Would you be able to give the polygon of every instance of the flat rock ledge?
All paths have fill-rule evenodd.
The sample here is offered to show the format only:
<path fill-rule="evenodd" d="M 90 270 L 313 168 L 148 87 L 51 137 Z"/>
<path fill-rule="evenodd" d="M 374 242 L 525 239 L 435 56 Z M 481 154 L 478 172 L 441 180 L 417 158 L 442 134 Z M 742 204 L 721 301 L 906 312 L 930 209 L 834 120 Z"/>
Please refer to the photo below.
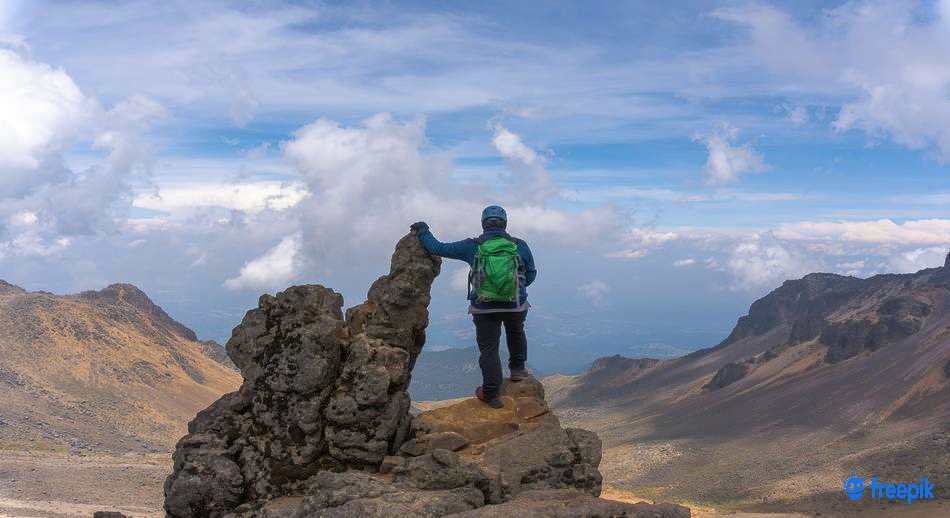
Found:
<path fill-rule="evenodd" d="M 244 518 L 514 516 L 689 518 L 689 509 L 669 504 L 630 504 L 601 499 L 601 440 L 591 431 L 562 427 L 545 402 L 543 388 L 534 378 L 502 386 L 503 409 L 492 409 L 473 398 L 412 416 L 407 389 L 415 360 L 424 345 L 431 285 L 440 270 L 440 260 L 425 253 L 412 233 L 398 241 L 388 274 L 373 282 L 365 302 L 344 312 L 342 296 L 319 285 L 293 286 L 274 296 L 264 295 L 233 332 L 226 351 L 245 379 L 242 387 L 199 412 L 176 447 L 173 472 L 165 482 L 165 510 L 169 518 Z"/>

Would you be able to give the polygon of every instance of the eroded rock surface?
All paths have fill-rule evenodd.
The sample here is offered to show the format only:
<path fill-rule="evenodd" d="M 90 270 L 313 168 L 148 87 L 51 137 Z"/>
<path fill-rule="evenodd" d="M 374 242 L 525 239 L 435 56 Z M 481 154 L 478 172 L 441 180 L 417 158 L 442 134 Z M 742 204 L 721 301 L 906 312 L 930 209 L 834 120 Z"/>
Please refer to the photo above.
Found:
<path fill-rule="evenodd" d="M 600 441 L 588 430 L 563 429 L 544 401 L 543 387 L 535 380 L 506 384 L 502 389 L 503 409 L 495 410 L 473 399 L 411 417 L 407 390 L 413 365 L 425 342 L 430 287 L 440 268 L 440 260 L 427 255 L 411 233 L 398 242 L 388 275 L 379 278 L 369 290 L 367 301 L 343 313 L 343 298 L 332 290 L 318 285 L 294 286 L 274 296 L 264 295 L 234 331 L 226 350 L 246 381 L 238 391 L 225 396 L 197 415 L 174 453 L 174 470 L 165 483 L 165 508 L 169 517 L 230 517 L 289 518 L 351 516 L 444 516 L 479 509 L 539 490 L 568 490 L 585 495 L 571 509 L 601 509 Z M 538 509 L 571 499 L 562 495 L 552 504 L 548 496 Z M 517 501 L 520 507 L 531 501 L 530 495 Z M 610 510 L 631 504 L 611 503 Z"/>

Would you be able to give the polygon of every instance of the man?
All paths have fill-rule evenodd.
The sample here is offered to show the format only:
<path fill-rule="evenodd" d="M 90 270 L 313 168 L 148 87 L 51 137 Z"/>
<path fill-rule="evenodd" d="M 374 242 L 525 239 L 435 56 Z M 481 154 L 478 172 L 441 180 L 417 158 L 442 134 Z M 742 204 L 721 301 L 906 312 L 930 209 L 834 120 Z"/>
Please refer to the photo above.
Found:
<path fill-rule="evenodd" d="M 527 349 L 524 324 L 528 306 L 526 289 L 536 278 L 537 272 L 530 249 L 524 241 L 511 236 L 506 232 L 507 216 L 503 208 L 495 205 L 484 208 L 481 218 L 483 232 L 479 237 L 444 243 L 435 238 L 424 221 L 410 226 L 417 234 L 423 246 L 430 254 L 465 261 L 470 265 L 468 288 L 469 312 L 473 317 L 480 354 L 479 363 L 483 377 L 483 384 L 476 389 L 475 396 L 493 408 L 502 408 L 503 404 L 497 395 L 503 378 L 499 353 L 499 344 L 502 324 L 505 328 L 512 381 L 521 381 L 530 375 L 525 368 Z"/>

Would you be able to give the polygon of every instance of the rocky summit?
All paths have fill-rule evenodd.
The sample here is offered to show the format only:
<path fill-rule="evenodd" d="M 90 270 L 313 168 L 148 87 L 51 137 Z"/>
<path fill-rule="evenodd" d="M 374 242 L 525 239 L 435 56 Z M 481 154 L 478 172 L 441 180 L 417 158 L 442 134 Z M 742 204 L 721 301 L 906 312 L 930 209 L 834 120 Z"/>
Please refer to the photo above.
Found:
<path fill-rule="evenodd" d="M 601 442 L 591 431 L 563 428 L 548 408 L 541 385 L 533 380 L 507 384 L 501 392 L 505 407 L 496 411 L 471 398 L 412 416 L 407 388 L 412 368 L 425 342 L 431 284 L 440 271 L 440 260 L 425 253 L 412 233 L 399 240 L 392 258 L 390 272 L 373 283 L 365 302 L 342 313 L 343 298 L 332 290 L 318 285 L 294 286 L 274 296 L 262 295 L 258 308 L 249 311 L 226 345 L 229 356 L 244 377 L 243 385 L 198 414 L 176 447 L 173 472 L 165 483 L 165 510 L 170 517 L 280 517 L 445 516 L 460 513 L 465 516 L 612 516 L 689 517 L 689 509 L 672 505 L 630 504 L 599 499 Z"/>

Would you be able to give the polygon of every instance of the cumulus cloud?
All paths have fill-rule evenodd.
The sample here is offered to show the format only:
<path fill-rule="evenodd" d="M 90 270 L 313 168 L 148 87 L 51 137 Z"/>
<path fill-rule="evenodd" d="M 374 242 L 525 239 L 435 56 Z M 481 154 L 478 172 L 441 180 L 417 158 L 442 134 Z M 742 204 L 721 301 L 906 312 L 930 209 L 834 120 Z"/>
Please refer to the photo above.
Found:
<path fill-rule="evenodd" d="M 695 264 L 696 264 L 696 260 L 693 258 L 685 258 L 687 259 L 678 260 L 674 261 L 673 266 L 678 267 L 684 267 L 691 266 Z"/>
<path fill-rule="evenodd" d="M 49 155 L 63 150 L 87 121 L 96 105 L 84 96 L 78 87 L 64 71 L 55 69 L 43 63 L 25 59 L 13 51 L 0 49 L 0 121 L 0 168 L 35 171 Z"/>
<path fill-rule="evenodd" d="M 846 275 L 857 276 L 863 272 L 866 267 L 867 263 L 865 260 L 856 260 L 854 261 L 848 261 L 839 263 L 835 265 L 836 270 Z"/>
<path fill-rule="evenodd" d="M 581 211 L 566 211 L 548 207 L 542 189 L 520 191 L 511 187 L 523 181 L 520 174 L 497 182 L 464 185 L 452 179 L 450 163 L 436 155 L 423 153 L 426 143 L 424 120 L 401 122 L 386 114 L 379 114 L 348 128 L 328 119 L 320 119 L 297 130 L 293 138 L 281 144 L 285 156 L 293 164 L 310 196 L 299 201 L 291 213 L 298 218 L 303 236 L 302 251 L 319 262 L 332 246 L 336 255 L 360 251 L 356 256 L 363 257 L 368 253 L 387 254 L 393 238 L 406 232 L 407 222 L 427 220 L 437 235 L 467 237 L 480 231 L 478 217 L 484 205 L 501 202 L 509 214 L 509 230 L 522 237 L 551 243 L 574 242 L 581 236 L 586 240 L 595 240 L 619 228 L 622 217 L 610 207 L 599 207 Z M 499 199 L 498 191 L 535 193 Z"/>
<path fill-rule="evenodd" d="M 643 258 L 647 255 L 648 251 L 643 249 L 628 249 L 624 250 L 621 250 L 609 252 L 604 255 L 609 258 L 620 259 L 626 259 L 630 260 Z"/>
<path fill-rule="evenodd" d="M 751 143 L 739 144 L 735 142 L 738 136 L 738 129 L 728 124 L 723 124 L 714 131 L 704 135 L 698 135 L 693 138 L 707 147 L 708 157 L 704 169 L 708 184 L 719 184 L 736 182 L 742 174 L 763 172 L 769 169 L 760 153 L 753 149 Z"/>
<path fill-rule="evenodd" d="M 780 225 L 774 232 L 777 237 L 788 240 L 808 240 L 911 245 L 934 244 L 950 244 L 950 219 L 909 220 L 903 223 L 897 223 L 889 219 L 882 219 L 870 221 L 804 222 L 792 223 Z"/>
<path fill-rule="evenodd" d="M 610 252 L 606 255 L 611 258 L 628 259 L 638 259 L 644 257 L 653 249 L 660 247 L 666 243 L 680 238 L 681 236 L 675 232 L 668 232 L 658 231 L 646 228 L 629 228 L 620 236 L 619 241 L 626 247 L 621 250 Z"/>
<path fill-rule="evenodd" d="M 606 302 L 605 297 L 611 290 L 610 286 L 602 280 L 596 279 L 581 285 L 577 289 L 579 294 L 590 302 L 594 307 L 603 307 Z"/>
<path fill-rule="evenodd" d="M 500 124 L 494 125 L 494 135 L 492 139 L 492 144 L 499 153 L 507 159 L 519 161 L 527 165 L 536 165 L 540 160 L 539 155 L 532 149 L 524 144 L 520 136 L 511 132 Z"/>
<path fill-rule="evenodd" d="M 49 255 L 68 247 L 73 237 L 114 231 L 129 190 L 128 177 L 138 171 L 145 171 L 149 153 L 141 136 L 163 112 L 161 106 L 147 98 L 138 95 L 122 101 L 105 111 L 96 100 L 85 96 L 66 72 L 26 58 L 13 51 L 0 49 L 0 168 L 4 174 L 4 181 L 0 188 L 0 218 L 7 216 L 7 225 L 0 226 L 0 251 L 3 255 Z M 68 167 L 63 154 L 81 141 L 106 152 L 104 159 L 83 170 L 75 171 Z M 29 214 L 29 225 L 21 216 Z"/>
<path fill-rule="evenodd" d="M 156 187 L 154 191 L 138 193 L 132 201 L 134 207 L 169 212 L 179 212 L 194 208 L 217 207 L 255 214 L 267 209 L 276 210 L 284 210 L 294 206 L 309 194 L 304 185 L 296 182 L 258 181 L 239 183 L 209 182 L 187 182 L 179 183 L 169 182 Z"/>
<path fill-rule="evenodd" d="M 292 280 L 299 275 L 299 254 L 301 246 L 300 235 L 292 235 L 284 238 L 275 246 L 259 257 L 248 262 L 241 268 L 238 276 L 226 280 L 224 285 L 231 290 L 267 290 L 283 288 Z"/>
<path fill-rule="evenodd" d="M 735 245 L 722 267 L 735 278 L 734 288 L 752 290 L 776 287 L 786 280 L 797 278 L 820 269 L 820 265 L 813 258 L 767 235 L 757 235 L 752 239 Z"/>
<path fill-rule="evenodd" d="M 895 254 L 889 258 L 888 262 L 889 270 L 896 273 L 912 273 L 923 269 L 939 267 L 943 266 L 948 252 L 948 247 L 927 247 L 925 248 L 919 248 Z"/>
<path fill-rule="evenodd" d="M 547 202 L 556 197 L 562 196 L 561 190 L 555 183 L 550 174 L 545 167 L 546 160 L 533 149 L 523 143 L 521 136 L 512 132 L 499 123 L 495 123 L 491 126 L 493 133 L 492 143 L 496 150 L 506 161 L 512 169 L 510 193 L 505 201 L 509 203 L 522 203 L 526 202 L 543 207 Z"/>
<path fill-rule="evenodd" d="M 950 8 L 946 1 L 940 1 L 929 16 L 921 16 L 922 6 L 915 2 L 848 2 L 839 7 L 827 10 L 814 27 L 801 25 L 790 16 L 777 8 L 758 3 L 716 10 L 713 15 L 749 28 L 751 39 L 748 54 L 757 58 L 761 64 L 784 81 L 795 85 L 797 89 L 826 95 L 831 92 L 844 101 L 832 125 L 838 131 L 861 130 L 874 137 L 888 137 L 911 149 L 933 149 L 942 162 L 950 161 L 950 99 L 946 94 L 950 84 Z"/>

